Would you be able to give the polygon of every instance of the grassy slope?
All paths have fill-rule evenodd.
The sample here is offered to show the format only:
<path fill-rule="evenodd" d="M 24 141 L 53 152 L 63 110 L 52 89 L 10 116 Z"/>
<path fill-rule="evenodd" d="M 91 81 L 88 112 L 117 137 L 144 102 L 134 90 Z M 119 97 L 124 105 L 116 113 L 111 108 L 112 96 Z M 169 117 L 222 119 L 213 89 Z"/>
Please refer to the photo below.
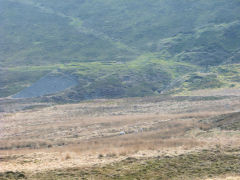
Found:
<path fill-rule="evenodd" d="M 76 62 L 62 65 L 61 64 L 46 66 L 26 66 L 9 68 L 10 75 L 19 72 L 23 74 L 29 74 L 32 72 L 49 72 L 57 69 L 59 71 L 74 75 L 79 82 L 79 86 L 74 89 L 70 94 L 70 99 L 85 99 L 101 97 L 114 97 L 137 96 L 151 95 L 155 93 L 160 93 L 171 80 L 185 74 L 185 71 L 193 72 L 199 69 L 198 67 L 187 63 L 171 61 L 159 60 L 152 54 L 141 55 L 137 60 L 122 63 L 114 62 Z"/>
<path fill-rule="evenodd" d="M 8 179 L 14 179 L 23 177 L 31 179 L 73 179 L 77 178 L 88 179 L 152 179 L 190 179 L 212 177 L 219 176 L 227 174 L 235 174 L 239 173 L 239 150 L 232 150 L 228 152 L 222 152 L 218 150 L 207 150 L 202 152 L 186 154 L 174 157 L 170 157 L 168 156 L 156 158 L 142 159 L 138 160 L 134 158 L 127 158 L 126 160 L 101 167 L 94 167 L 82 169 L 76 168 L 72 169 L 58 170 L 39 173 L 29 175 L 19 172 L 11 172 L 0 174 L 0 177 Z"/>
<path fill-rule="evenodd" d="M 46 65 L 58 63 L 62 63 L 87 60 L 88 61 L 96 61 L 113 60 L 113 58 L 124 54 L 126 60 L 131 53 L 126 49 L 119 48 L 113 43 L 92 35 L 79 31 L 70 24 L 74 23 L 69 18 L 60 16 L 53 13 L 44 12 L 43 10 L 33 6 L 9 1 L 1 1 L 0 13 L 1 23 L 1 45 L 0 54 L 1 66 L 6 67 L 20 65 Z"/>
<path fill-rule="evenodd" d="M 212 89 L 217 88 L 239 88 L 240 86 L 240 65 L 238 64 L 230 64 L 228 65 L 222 65 L 214 67 L 209 68 L 207 71 L 190 73 L 178 79 L 171 84 L 167 89 L 175 93 L 187 94 L 189 91 L 201 89 L 205 89 L 212 88 Z"/>
<path fill-rule="evenodd" d="M 55 0 L 48 1 L 44 0 L 0 0 L 0 17 L 2 25 L 0 29 L 0 65 L 4 68 L 0 70 L 0 97 L 8 96 L 17 92 L 46 74 L 56 69 L 73 74 L 79 79 L 79 87 L 73 91 L 73 98 L 78 97 L 82 98 L 136 96 L 151 95 L 173 87 L 175 93 L 176 83 L 180 81 L 181 86 L 177 91 L 193 90 L 197 88 L 217 88 L 231 85 L 238 86 L 237 80 L 239 73 L 239 68 L 231 76 L 217 73 L 208 66 L 215 66 L 225 63 L 239 63 L 240 58 L 239 51 L 240 41 L 239 26 L 239 0 L 224 1 L 226 0 L 207 2 L 203 0 L 190 2 L 185 0 L 179 1 L 173 0 L 169 1 L 165 0 L 158 1 L 152 0 L 130 1 L 122 0 L 117 2 L 112 0 L 102 1 L 80 1 L 72 0 L 59 2 Z M 204 74 L 204 81 L 195 80 L 196 74 L 188 74 L 194 71 L 205 71 L 209 68 L 212 75 Z M 182 84 L 181 78 L 185 75 L 189 81 Z M 112 89 L 109 93 L 107 89 Z"/>
<path fill-rule="evenodd" d="M 212 129 L 217 127 L 218 128 L 222 130 L 229 130 L 236 131 L 240 129 L 240 113 L 238 112 L 236 113 L 232 113 L 224 115 L 223 115 L 213 118 L 208 119 L 203 121 L 204 123 L 208 125 L 206 129 L 207 130 Z"/>

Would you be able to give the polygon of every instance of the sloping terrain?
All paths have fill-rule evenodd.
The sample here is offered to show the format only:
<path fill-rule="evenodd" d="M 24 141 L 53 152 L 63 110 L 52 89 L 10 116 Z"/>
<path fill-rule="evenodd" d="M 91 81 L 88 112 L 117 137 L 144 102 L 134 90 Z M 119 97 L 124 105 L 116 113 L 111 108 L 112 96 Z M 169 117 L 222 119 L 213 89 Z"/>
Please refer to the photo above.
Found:
<path fill-rule="evenodd" d="M 40 97 L 45 95 L 54 94 L 65 90 L 69 88 L 73 87 L 77 85 L 77 81 L 72 78 L 72 77 L 61 74 L 48 74 L 50 75 L 45 76 L 29 87 L 14 95 L 13 98 L 29 98 Z"/>
<path fill-rule="evenodd" d="M 239 154 L 239 150 L 236 151 L 235 154 L 228 154 L 228 152 L 220 152 L 215 150 L 203 151 L 205 152 L 191 153 L 182 155 L 174 157 L 169 157 L 169 156 L 144 159 L 139 160 L 134 158 L 128 158 L 118 163 L 114 163 L 103 167 L 94 167 L 90 169 L 77 168 L 67 169 L 63 172 L 58 170 L 45 172 L 46 173 L 37 173 L 31 176 L 31 178 L 44 179 L 50 179 L 50 177 L 55 179 L 74 178 L 79 178 L 79 177 L 88 179 L 92 178 L 99 179 L 114 179 L 118 180 L 133 179 L 190 179 L 219 176 L 223 175 L 227 173 L 238 174 L 239 172 L 240 164 L 238 163 L 240 160 Z M 16 173 L 17 177 L 21 173 Z"/>
<path fill-rule="evenodd" d="M 15 94 L 32 84 L 45 75 L 57 69 L 64 73 L 74 76 L 78 81 L 78 86 L 70 91 L 65 92 L 66 99 L 80 99 L 142 96 L 158 94 L 164 91 L 175 93 L 184 92 L 199 87 L 200 89 L 238 86 L 239 68 L 230 77 L 228 73 L 229 82 L 219 78 L 214 69 L 218 69 L 218 66 L 226 66 L 230 64 L 239 64 L 240 59 L 239 52 L 240 48 L 239 19 L 240 4 L 238 0 L 215 0 L 208 2 L 202 0 L 198 1 L 174 0 L 163 0 L 159 1 L 153 0 L 135 0 L 130 2 L 125 0 L 92 1 L 72 0 L 61 2 L 54 0 L 49 1 L 43 0 L 0 0 L 0 48 L 0 98 Z M 187 78 L 188 83 L 184 83 L 183 78 Z M 207 73 L 199 76 L 198 72 Z M 180 88 L 176 89 L 176 81 Z M 203 81 L 198 83 L 200 76 Z"/>
<path fill-rule="evenodd" d="M 154 97 L 116 99 L 106 99 L 82 102 L 75 104 L 66 104 L 50 106 L 44 103 L 27 108 L 19 108 L 26 100 L 11 102 L 14 100 L 4 100 L 5 105 L 10 107 L 12 111 L 7 110 L 0 113 L 0 179 L 74 179 L 78 178 L 87 179 L 132 179 L 136 178 L 143 179 L 214 179 L 218 177 L 223 179 L 228 176 L 239 177 L 239 161 L 240 137 L 239 128 L 227 128 L 237 125 L 240 105 L 240 92 L 234 94 L 229 90 L 231 94 L 200 96 L 169 96 L 165 95 Z"/>
<path fill-rule="evenodd" d="M 208 125 L 207 129 L 215 128 L 219 128 L 223 130 L 234 130 L 236 131 L 240 129 L 240 113 L 238 112 L 236 113 L 232 113 L 223 115 L 213 118 L 209 120 L 208 121 L 209 124 Z"/>
<path fill-rule="evenodd" d="M 180 78 L 178 78 L 170 83 L 170 85 L 166 88 L 165 92 L 171 91 L 170 92 L 185 94 L 188 93 L 191 93 L 191 91 L 209 89 L 214 89 L 229 88 L 234 90 L 239 91 L 238 89 L 240 86 L 240 78 L 240 65 L 238 64 L 230 64 L 226 65 L 221 65 L 216 67 L 212 67 L 207 71 L 198 72 L 190 73 Z"/>
<path fill-rule="evenodd" d="M 118 180 L 133 179 L 184 179 L 189 180 L 199 178 L 206 179 L 206 177 L 216 177 L 213 179 L 219 179 L 215 176 L 222 176 L 222 179 L 227 179 L 228 176 L 224 174 L 238 174 L 240 166 L 238 162 L 240 159 L 239 154 L 239 150 L 236 149 L 235 152 L 221 152 L 217 150 L 212 149 L 207 151 L 184 154 L 177 156 L 173 157 L 167 156 L 141 159 L 131 158 L 130 157 L 125 159 L 120 162 L 114 163 L 100 167 L 100 166 L 88 168 L 70 168 L 62 170 L 58 169 L 44 172 L 40 172 L 33 174 L 26 173 L 22 172 L 12 172 L 0 173 L 0 178 L 4 179 L 37 179 L 41 180 L 60 179 L 100 179 L 109 180 L 114 179 Z M 235 180 L 239 179 L 239 176 L 231 176 L 230 180 Z"/>

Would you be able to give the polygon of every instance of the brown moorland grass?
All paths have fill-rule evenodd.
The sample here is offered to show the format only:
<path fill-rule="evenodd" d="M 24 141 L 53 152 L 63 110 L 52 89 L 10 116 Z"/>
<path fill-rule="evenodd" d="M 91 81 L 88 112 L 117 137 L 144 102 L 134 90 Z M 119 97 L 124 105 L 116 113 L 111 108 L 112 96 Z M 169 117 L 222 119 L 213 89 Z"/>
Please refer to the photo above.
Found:
<path fill-rule="evenodd" d="M 166 155 L 154 157 L 140 158 L 129 157 L 124 159 L 100 166 L 82 167 L 69 168 L 49 170 L 37 172 L 16 172 L 0 173 L 0 176 L 10 177 L 23 176 L 29 179 L 92 179 L 187 179 L 207 179 L 230 178 L 231 176 L 235 178 L 239 177 L 240 162 L 239 149 L 227 149 L 223 150 L 215 149 L 210 149 L 208 150 L 204 150 L 197 152 L 190 152 L 173 156 Z"/>
<path fill-rule="evenodd" d="M 76 104 L 58 105 L 47 107 L 21 111 L 10 113 L 2 113 L 0 117 L 0 172 L 13 171 L 21 171 L 28 174 L 58 169 L 63 170 L 69 168 L 90 167 L 101 164 L 104 165 L 114 162 L 122 161 L 128 157 L 132 157 L 137 159 L 167 156 L 176 156 L 190 152 L 199 152 L 203 149 L 215 148 L 219 149 L 234 148 L 240 147 L 240 136 L 238 130 L 232 130 L 220 129 L 214 126 L 210 123 L 202 123 L 207 119 L 213 119 L 224 114 L 238 112 L 240 108 L 240 97 L 234 96 L 214 97 L 182 97 L 160 98 L 155 97 L 112 100 L 98 100 Z"/>

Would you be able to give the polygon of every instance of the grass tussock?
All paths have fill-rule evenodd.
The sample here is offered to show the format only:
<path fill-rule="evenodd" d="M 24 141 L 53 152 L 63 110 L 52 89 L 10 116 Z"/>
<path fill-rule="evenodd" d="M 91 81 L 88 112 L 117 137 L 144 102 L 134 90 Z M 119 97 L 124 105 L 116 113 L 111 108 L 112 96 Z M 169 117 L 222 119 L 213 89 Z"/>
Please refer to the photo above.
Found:
<path fill-rule="evenodd" d="M 226 174 L 236 174 L 240 173 L 240 163 L 239 150 L 235 150 L 235 152 L 231 154 L 228 152 L 222 152 L 213 148 L 212 150 L 207 150 L 196 153 L 190 153 L 172 157 L 168 156 L 157 157 L 155 158 L 143 159 L 127 158 L 120 162 L 115 163 L 101 167 L 83 168 L 77 168 L 61 170 L 49 171 L 43 173 L 39 173 L 30 175 L 31 178 L 42 179 L 72 179 L 76 178 L 97 179 L 186 179 L 209 178 L 214 177 Z"/>
<path fill-rule="evenodd" d="M 218 124 L 228 127 L 236 125 L 238 121 L 234 113 L 240 109 L 239 96 L 219 97 L 183 96 L 181 97 L 152 97 L 111 100 L 98 100 L 76 104 L 60 105 L 17 112 L 1 114 L 0 119 L 0 130 L 1 134 L 0 141 L 0 169 L 2 173 L 0 178 L 16 179 L 19 171 L 29 179 L 75 179 L 79 177 L 89 179 L 125 179 L 158 177 L 163 179 L 207 177 L 237 173 L 238 166 L 234 159 L 240 152 L 232 148 L 240 148 L 239 129 L 218 128 Z M 200 153 L 201 149 L 214 149 L 212 152 L 208 150 Z M 233 167 L 228 171 L 227 166 Z M 226 148 L 233 150 L 226 152 Z"/>

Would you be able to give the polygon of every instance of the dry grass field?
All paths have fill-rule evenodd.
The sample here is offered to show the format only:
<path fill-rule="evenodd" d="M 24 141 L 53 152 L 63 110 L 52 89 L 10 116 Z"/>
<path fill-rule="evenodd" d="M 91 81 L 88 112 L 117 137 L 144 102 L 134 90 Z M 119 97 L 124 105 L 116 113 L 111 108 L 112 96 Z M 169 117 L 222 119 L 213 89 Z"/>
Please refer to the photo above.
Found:
<path fill-rule="evenodd" d="M 240 175 L 240 114 L 240 89 L 223 89 L 212 91 L 197 91 L 185 96 L 166 96 L 104 100 L 95 100 L 73 104 L 59 105 L 34 102 L 35 103 L 7 100 L 2 99 L 0 103 L 2 110 L 0 114 L 0 179 L 239 179 Z"/>

